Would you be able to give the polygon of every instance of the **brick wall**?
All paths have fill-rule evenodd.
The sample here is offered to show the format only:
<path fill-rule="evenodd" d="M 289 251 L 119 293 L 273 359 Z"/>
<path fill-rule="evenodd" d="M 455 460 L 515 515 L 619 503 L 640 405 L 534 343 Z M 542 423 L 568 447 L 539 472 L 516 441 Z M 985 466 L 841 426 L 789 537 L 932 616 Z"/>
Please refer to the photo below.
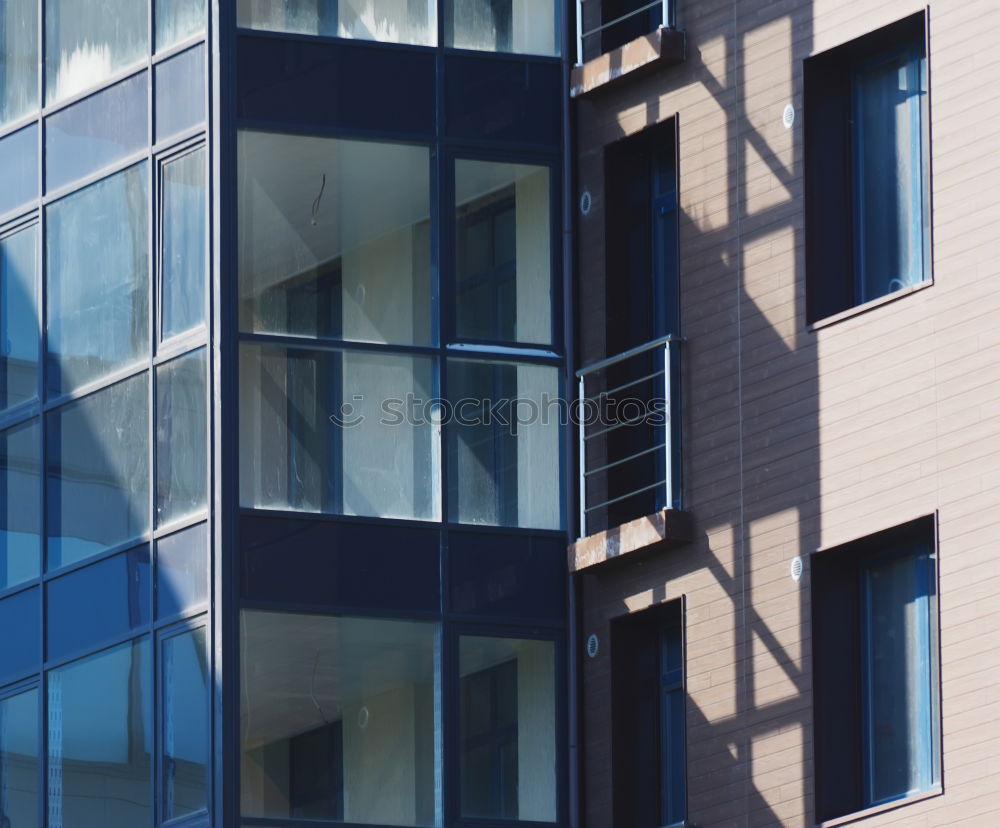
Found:
<path fill-rule="evenodd" d="M 862 0 L 680 0 L 678 23 L 688 36 L 687 60 L 577 99 L 577 188 L 594 198 L 590 215 L 578 216 L 581 362 L 603 357 L 604 225 L 603 146 L 674 116 L 678 116 L 682 331 L 687 340 L 684 359 L 685 502 L 696 520 L 694 544 L 599 566 L 582 573 L 582 638 L 596 632 L 608 644 L 610 618 L 686 595 L 689 820 L 699 826 L 812 825 L 813 813 L 809 568 L 799 583 L 789 577 L 790 560 L 934 512 L 939 525 L 943 771 L 944 795 L 866 818 L 862 825 L 1000 826 L 1000 304 L 1000 5 L 993 0 L 930 3 L 930 61 L 934 285 L 810 331 L 805 321 L 802 60 L 925 8 L 909 0 L 878 4 Z M 583 811 L 589 828 L 611 828 L 609 647 L 594 659 L 583 658 Z M 787 102 L 798 110 L 792 130 L 781 124 Z"/>

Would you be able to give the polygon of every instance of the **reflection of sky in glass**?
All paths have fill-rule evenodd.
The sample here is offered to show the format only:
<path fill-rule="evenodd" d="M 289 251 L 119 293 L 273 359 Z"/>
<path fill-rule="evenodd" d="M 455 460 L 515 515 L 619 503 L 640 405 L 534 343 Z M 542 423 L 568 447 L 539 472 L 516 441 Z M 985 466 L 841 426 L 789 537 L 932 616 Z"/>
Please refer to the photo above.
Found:
<path fill-rule="evenodd" d="M 37 396 L 37 368 L 39 341 L 37 309 L 38 227 L 34 225 L 22 231 L 0 240 L 0 338 L 0 408 L 16 405 Z"/>
<path fill-rule="evenodd" d="M 59 201 L 48 207 L 47 250 L 47 316 L 50 369 L 48 384 L 51 393 L 67 392 L 145 357 L 148 349 L 148 196 L 147 168 L 145 161 Z"/>
<path fill-rule="evenodd" d="M 86 175 L 106 167 L 118 160 L 143 149 L 148 144 L 147 115 L 147 81 L 145 73 L 141 73 L 49 117 L 46 122 L 46 190 L 50 192 Z"/>

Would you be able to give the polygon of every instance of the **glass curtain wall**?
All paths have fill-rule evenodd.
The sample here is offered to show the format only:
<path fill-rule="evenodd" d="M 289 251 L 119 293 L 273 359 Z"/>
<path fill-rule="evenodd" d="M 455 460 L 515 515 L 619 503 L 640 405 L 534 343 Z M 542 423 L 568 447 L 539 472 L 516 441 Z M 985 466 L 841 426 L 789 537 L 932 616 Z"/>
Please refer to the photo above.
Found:
<path fill-rule="evenodd" d="M 210 559 L 207 275 L 206 4 L 204 0 L 14 0 L 0 4 L 0 337 L 0 577 L 0 824 L 57 828 L 150 825 L 185 816 L 207 821 L 210 659 L 207 619 Z M 42 18 L 45 57 L 41 62 L 37 29 Z"/>
<path fill-rule="evenodd" d="M 455 244 L 451 277 L 438 283 L 431 250 L 444 222 L 432 209 L 432 160 L 429 146 L 243 130 L 239 135 L 239 317 L 244 337 L 240 362 L 240 488 L 243 507 L 431 520 L 442 517 L 441 474 L 442 428 L 450 472 L 449 521 L 549 529 L 560 527 L 559 446 L 560 409 L 558 356 L 545 365 L 516 361 L 518 348 L 553 348 L 551 177 L 547 166 L 460 159 L 454 161 L 453 220 Z M 483 346 L 466 358 L 457 358 L 450 344 Z M 512 356 L 503 362 L 486 359 L 497 345 Z M 439 398 L 445 372 L 450 406 Z"/>

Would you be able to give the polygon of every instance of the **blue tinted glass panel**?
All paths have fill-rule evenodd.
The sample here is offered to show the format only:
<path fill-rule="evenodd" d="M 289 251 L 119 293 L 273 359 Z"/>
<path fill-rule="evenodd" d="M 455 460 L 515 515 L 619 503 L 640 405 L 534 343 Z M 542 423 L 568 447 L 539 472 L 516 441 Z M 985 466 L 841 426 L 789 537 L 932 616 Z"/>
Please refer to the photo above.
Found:
<path fill-rule="evenodd" d="M 453 530 L 448 534 L 449 599 L 451 612 L 467 615 L 545 620 L 559 624 L 566 620 L 566 544 L 560 537 L 503 534 L 496 532 L 460 532 Z"/>
<path fill-rule="evenodd" d="M 863 569 L 865 628 L 864 688 L 866 756 L 866 804 L 874 805 L 928 789 L 938 782 L 939 733 L 936 707 L 937 685 L 935 626 L 936 613 L 934 564 L 930 554 L 924 553 L 874 561 Z"/>
<path fill-rule="evenodd" d="M 39 481 L 40 469 L 40 427 L 37 419 L 0 433 L 0 523 L 0 590 L 38 577 L 40 569 L 40 528 L 41 518 Z"/>
<path fill-rule="evenodd" d="M 108 826 L 142 826 L 151 824 L 152 688 L 150 644 L 145 640 L 125 644 L 48 672 L 48 813 L 50 826 Z"/>
<path fill-rule="evenodd" d="M 0 216 L 38 198 L 38 129 L 36 125 L 32 125 L 0 140 Z"/>
<path fill-rule="evenodd" d="M 202 45 L 186 51 L 156 66 L 155 71 L 156 94 L 155 99 L 155 134 L 157 142 L 200 123 L 205 119 L 205 47 Z"/>
<path fill-rule="evenodd" d="M 45 0 L 45 97 L 47 105 L 65 99 L 97 85 L 118 71 L 143 60 L 149 52 L 148 3 L 134 0 Z"/>
<path fill-rule="evenodd" d="M 559 99 L 562 80 L 558 62 L 530 62 L 498 60 L 467 53 L 448 55 L 445 59 L 445 129 L 449 137 L 467 139 L 486 139 L 540 145 L 557 151 L 561 138 L 561 118 L 559 108 L 550 103 Z"/>
<path fill-rule="evenodd" d="M 118 160 L 143 149 L 148 144 L 147 115 L 147 76 L 142 73 L 88 98 L 46 119 L 46 191 L 49 192 L 108 166 Z"/>
<path fill-rule="evenodd" d="M 38 0 L 6 0 L 0 6 L 0 127 L 28 114 L 38 107 L 37 79 L 38 75 L 38 30 L 37 26 Z"/>
<path fill-rule="evenodd" d="M 47 256 L 48 393 L 65 393 L 146 357 L 148 350 L 148 179 L 145 162 L 103 180 L 48 207 Z"/>
<path fill-rule="evenodd" d="M 206 642 L 206 629 L 202 627 L 167 639 L 162 644 L 163 718 L 162 725 L 163 819 L 168 820 L 205 810 L 207 806 L 208 718 L 208 686 L 209 670 Z"/>
<path fill-rule="evenodd" d="M 151 596 L 149 550 L 144 546 L 113 557 L 49 582 L 47 587 L 47 658 L 57 659 L 99 644 L 107 639 L 126 636 L 128 632 L 149 624 Z"/>
<path fill-rule="evenodd" d="M 164 164 L 161 169 L 162 205 L 161 310 L 161 338 L 165 339 L 204 324 L 206 293 L 206 204 L 205 200 L 206 172 L 206 151 L 203 147 Z"/>
<path fill-rule="evenodd" d="M 39 690 L 32 690 L 0 700 L 0 817 L 5 828 L 36 828 L 39 824 L 39 728 Z"/>
<path fill-rule="evenodd" d="M 155 38 L 157 51 L 161 51 L 181 42 L 205 30 L 206 12 L 206 0 L 155 0 L 155 21 L 156 29 Z"/>
<path fill-rule="evenodd" d="M 149 529 L 148 477 L 148 375 L 140 374 L 50 413 L 46 423 L 48 446 L 47 490 L 49 507 L 47 513 L 47 567 L 51 569 L 79 560 L 142 535 Z"/>
<path fill-rule="evenodd" d="M 157 410 L 156 521 L 160 525 L 189 516 L 205 508 L 207 487 L 207 369 L 205 348 L 157 367 Z"/>
<path fill-rule="evenodd" d="M 39 668 L 41 659 L 40 638 L 40 590 L 36 586 L 0 601 L 0 630 L 4 631 L 0 638 L 0 683 Z"/>
<path fill-rule="evenodd" d="M 856 233 L 857 298 L 860 303 L 912 286 L 928 277 L 926 241 L 929 231 L 923 121 L 926 117 L 926 66 L 921 49 L 915 48 L 896 53 L 859 69 L 853 79 L 855 147 Z"/>
<path fill-rule="evenodd" d="M 157 543 L 157 618 L 171 617 L 205 604 L 208 597 L 208 552 L 209 542 L 207 524 L 202 523 L 161 539 Z"/>
<path fill-rule="evenodd" d="M 371 611 L 382 609 L 420 613 L 439 613 L 441 608 L 440 586 L 441 582 L 440 561 L 441 533 L 439 525 L 422 528 L 381 523 L 320 521 L 243 515 L 240 520 L 242 595 L 245 600 L 305 606 Z"/>
<path fill-rule="evenodd" d="M 0 366 L 0 408 L 7 408 L 37 397 L 39 330 L 37 293 L 38 289 L 38 226 L 33 226 L 0 240 Z"/>
<path fill-rule="evenodd" d="M 435 128 L 435 54 L 429 50 L 379 50 L 342 42 L 332 43 L 242 35 L 238 40 L 237 73 L 237 117 L 275 123 L 301 123 L 307 111 L 310 125 L 380 130 L 389 134 L 432 135 Z M 557 84 L 551 89 L 552 97 L 545 99 L 546 110 L 554 110 L 547 102 L 556 99 L 560 89 Z M 364 78 L 364 83 L 344 83 L 343 78 Z M 553 111 L 551 117 L 558 126 L 558 113 Z M 559 68 L 557 64 L 555 80 L 559 81 Z"/>

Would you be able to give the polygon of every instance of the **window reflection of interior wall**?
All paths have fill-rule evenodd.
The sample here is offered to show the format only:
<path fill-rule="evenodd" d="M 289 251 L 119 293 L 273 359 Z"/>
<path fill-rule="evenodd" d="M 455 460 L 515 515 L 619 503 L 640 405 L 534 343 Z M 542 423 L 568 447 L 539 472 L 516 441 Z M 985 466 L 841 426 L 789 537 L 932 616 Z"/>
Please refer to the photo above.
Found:
<path fill-rule="evenodd" d="M 558 54 L 556 9 L 554 3 L 537 0 L 453 0 L 453 43 L 454 47 L 491 51 L 537 54 Z"/>

